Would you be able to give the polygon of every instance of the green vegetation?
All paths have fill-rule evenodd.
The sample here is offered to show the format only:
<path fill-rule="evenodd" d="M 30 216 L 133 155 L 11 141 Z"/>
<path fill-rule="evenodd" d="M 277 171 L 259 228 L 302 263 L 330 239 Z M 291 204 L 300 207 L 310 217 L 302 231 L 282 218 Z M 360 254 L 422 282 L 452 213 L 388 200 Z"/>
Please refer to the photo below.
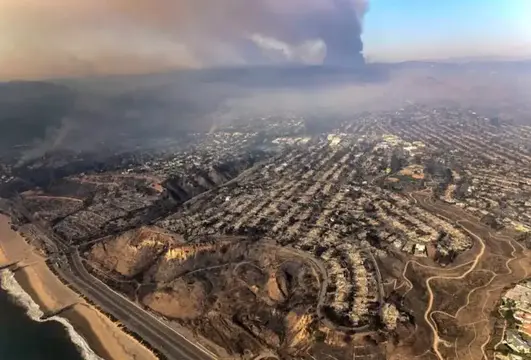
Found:
<path fill-rule="evenodd" d="M 501 311 L 503 318 L 509 322 L 512 323 L 516 322 L 516 320 L 514 318 L 514 310 L 512 309 L 505 309 Z"/>
<path fill-rule="evenodd" d="M 502 305 L 503 305 L 508 308 L 514 308 L 516 307 L 516 303 L 515 301 L 511 299 L 503 298 L 502 301 Z"/>
<path fill-rule="evenodd" d="M 319 330 L 316 330 L 314 333 L 314 338 L 316 342 L 324 342 L 326 339 L 326 335 L 323 331 Z"/>

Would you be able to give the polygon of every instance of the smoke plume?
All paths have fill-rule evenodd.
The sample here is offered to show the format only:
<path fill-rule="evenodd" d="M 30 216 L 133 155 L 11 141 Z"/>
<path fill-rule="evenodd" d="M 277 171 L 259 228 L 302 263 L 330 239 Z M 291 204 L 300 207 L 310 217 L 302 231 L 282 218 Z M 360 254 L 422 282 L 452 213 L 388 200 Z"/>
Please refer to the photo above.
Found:
<path fill-rule="evenodd" d="M 366 10 L 365 3 L 361 3 L 361 6 L 357 9 L 347 0 L 334 0 L 336 8 L 335 16 L 329 18 L 330 23 L 323 23 L 320 33 L 321 37 L 327 46 L 327 50 L 326 63 L 332 65 L 352 66 L 360 63 L 364 61 L 362 53 L 363 49 L 363 44 L 361 38 L 361 20 Z"/>
<path fill-rule="evenodd" d="M 366 0 L 110 0 L 97 0 L 82 2 L 63 0 L 49 0 L 45 2 L 37 0 L 4 0 L 0 6 L 0 61 L 3 65 L 0 74 L 1 78 L 145 72 L 181 68 L 205 68 L 222 65 L 248 65 L 278 63 L 328 64 L 349 66 L 362 61 L 361 23 L 367 7 Z"/>

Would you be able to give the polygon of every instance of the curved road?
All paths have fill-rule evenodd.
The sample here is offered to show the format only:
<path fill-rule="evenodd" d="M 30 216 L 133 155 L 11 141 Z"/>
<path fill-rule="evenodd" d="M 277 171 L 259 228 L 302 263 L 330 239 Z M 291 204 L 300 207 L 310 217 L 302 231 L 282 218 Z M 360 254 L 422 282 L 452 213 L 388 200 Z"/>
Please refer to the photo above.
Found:
<path fill-rule="evenodd" d="M 435 279 L 449 279 L 456 280 L 465 278 L 469 274 L 474 271 L 477 266 L 480 259 L 483 255 L 486 247 L 484 241 L 478 236 L 471 232 L 467 229 L 461 226 L 462 230 L 466 232 L 472 237 L 479 241 L 481 249 L 473 261 L 472 266 L 466 271 L 462 274 L 458 276 L 452 276 L 438 275 L 428 278 L 425 282 L 429 297 L 428 305 L 424 314 L 424 319 L 431 329 L 433 333 L 433 350 L 436 355 L 438 359 L 442 360 L 443 357 L 439 350 L 439 345 L 441 341 L 437 330 L 435 326 L 432 322 L 430 317 L 431 315 L 431 310 L 433 306 L 434 298 L 433 292 L 431 287 L 430 282 Z M 459 220 L 457 224 L 461 225 Z"/>
<path fill-rule="evenodd" d="M 73 285 L 83 294 L 107 312 L 122 322 L 127 328 L 135 333 L 169 359 L 188 360 L 210 360 L 215 359 L 214 355 L 199 344 L 193 343 L 146 311 L 111 289 L 99 280 L 89 274 L 84 267 L 76 250 L 67 256 L 69 268 L 54 266 L 55 270 L 64 278 Z"/>
<path fill-rule="evenodd" d="M 79 293 L 85 296 L 102 309 L 116 318 L 130 330 L 139 336 L 168 359 L 183 360 L 210 360 L 218 358 L 199 343 L 192 342 L 151 314 L 120 294 L 111 289 L 101 281 L 90 274 L 85 268 L 76 248 L 65 243 L 52 232 L 33 219 L 32 214 L 16 200 L 13 205 L 20 213 L 30 221 L 41 234 L 44 241 L 51 249 L 54 256 L 50 258 L 53 268 L 60 277 L 76 288 Z"/>
<path fill-rule="evenodd" d="M 279 250 L 290 255 L 301 257 L 309 262 L 315 270 L 316 268 L 321 274 L 322 280 L 316 308 L 317 315 L 326 326 L 332 329 L 336 329 L 342 331 L 350 331 L 361 332 L 366 331 L 370 328 L 370 324 L 354 327 L 349 327 L 337 325 L 326 318 L 322 311 L 322 308 L 325 302 L 326 294 L 329 282 L 328 273 L 324 265 L 320 260 L 305 252 L 296 249 L 292 247 L 284 247 Z M 376 273 L 376 278 L 378 286 L 378 294 L 380 305 L 380 312 L 383 308 L 383 303 L 385 295 L 384 292 L 383 283 L 379 267 L 370 249 L 366 248 L 362 248 L 360 251 L 365 252 L 375 267 Z"/>
<path fill-rule="evenodd" d="M 473 221 L 460 219 L 461 220 L 451 219 L 441 214 L 441 212 L 432 208 L 436 205 L 429 204 L 430 200 L 422 196 L 418 199 L 412 198 L 433 213 L 435 213 L 445 220 L 458 227 L 479 243 L 480 248 L 474 259 L 471 261 L 448 270 L 453 270 L 466 265 L 471 264 L 473 265 L 460 275 L 448 276 L 450 275 L 437 275 L 429 277 L 425 282 L 429 297 L 428 305 L 424 314 L 424 319 L 431 329 L 433 336 L 433 340 L 432 349 L 434 353 L 439 360 L 443 360 L 443 356 L 439 350 L 440 343 L 445 341 L 441 339 L 433 321 L 432 314 L 440 311 L 432 311 L 434 300 L 434 296 L 430 282 L 435 279 L 462 279 L 472 272 L 476 270 L 477 266 L 484 254 L 487 246 L 485 240 L 466 227 L 464 224 L 469 224 L 472 228 L 476 225 Z M 513 244 L 514 239 L 506 236 L 501 236 L 498 238 L 505 238 L 504 241 L 512 247 L 511 257 L 506 260 L 505 266 L 508 270 L 508 274 L 512 274 L 513 270 L 509 267 L 509 263 L 517 258 L 516 253 L 516 249 Z M 461 310 L 468 306 L 470 299 L 470 294 L 479 288 L 474 288 L 468 293 L 466 304 L 460 307 L 454 316 L 443 312 L 443 313 L 451 317 L 456 318 Z M 485 348 L 491 338 L 491 334 L 481 346 L 482 358 L 486 358 Z M 489 285 L 498 274 L 489 270 L 494 276 L 489 280 Z M 410 282 L 405 275 L 405 269 L 403 275 L 404 279 L 412 286 Z M 493 234 L 489 231 L 487 236 L 494 238 Z M 476 330 L 474 325 L 474 335 Z M 484 310 L 482 307 L 482 314 Z M 482 321 L 486 321 L 484 318 Z"/>

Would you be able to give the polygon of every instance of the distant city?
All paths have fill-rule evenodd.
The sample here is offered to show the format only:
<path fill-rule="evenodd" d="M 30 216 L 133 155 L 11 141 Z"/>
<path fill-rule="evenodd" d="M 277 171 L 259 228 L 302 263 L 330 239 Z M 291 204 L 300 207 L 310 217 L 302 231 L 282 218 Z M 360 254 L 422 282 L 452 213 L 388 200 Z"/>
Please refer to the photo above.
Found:
<path fill-rule="evenodd" d="M 411 103 L 393 111 L 365 112 L 350 117 L 312 118 L 287 114 L 236 120 L 204 132 L 190 132 L 161 151 L 142 150 L 111 154 L 104 160 L 94 160 L 92 153 L 53 151 L 20 165 L 17 159 L 1 164 L 3 208 L 11 214 L 15 229 L 31 243 L 43 249 L 56 273 L 72 280 L 75 288 L 97 304 L 114 295 L 95 285 L 99 280 L 145 310 L 144 319 L 154 316 L 179 332 L 182 326 L 197 335 L 190 340 L 216 357 L 306 359 L 386 359 L 390 351 L 407 356 L 447 359 L 495 358 L 521 360 L 531 352 L 531 335 L 527 325 L 530 316 L 531 292 L 526 282 L 509 288 L 527 277 L 527 252 L 531 245 L 531 127 L 456 106 L 434 107 Z M 144 329 L 122 315 L 119 308 L 102 306 L 104 310 L 145 339 L 152 348 L 170 358 L 174 355 L 172 338 L 162 335 L 164 328 Z"/>

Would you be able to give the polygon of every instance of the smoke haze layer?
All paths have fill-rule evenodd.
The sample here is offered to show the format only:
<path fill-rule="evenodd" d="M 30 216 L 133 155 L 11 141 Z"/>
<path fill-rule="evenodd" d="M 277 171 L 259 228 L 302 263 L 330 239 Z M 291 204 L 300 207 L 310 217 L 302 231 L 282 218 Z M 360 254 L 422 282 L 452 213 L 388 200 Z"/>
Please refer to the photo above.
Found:
<path fill-rule="evenodd" d="M 245 65 L 289 63 L 316 64 L 326 63 L 351 67 L 362 60 L 361 22 L 367 7 L 366 0 L 154 0 L 96 0 L 88 2 L 75 2 L 64 0 L 50 0 L 46 2 L 34 0 L 5 0 L 0 5 L 0 61 L 3 65 L 0 71 L 0 78 L 8 79 L 81 75 L 139 73 L 181 68 L 203 68 L 224 65 Z"/>

